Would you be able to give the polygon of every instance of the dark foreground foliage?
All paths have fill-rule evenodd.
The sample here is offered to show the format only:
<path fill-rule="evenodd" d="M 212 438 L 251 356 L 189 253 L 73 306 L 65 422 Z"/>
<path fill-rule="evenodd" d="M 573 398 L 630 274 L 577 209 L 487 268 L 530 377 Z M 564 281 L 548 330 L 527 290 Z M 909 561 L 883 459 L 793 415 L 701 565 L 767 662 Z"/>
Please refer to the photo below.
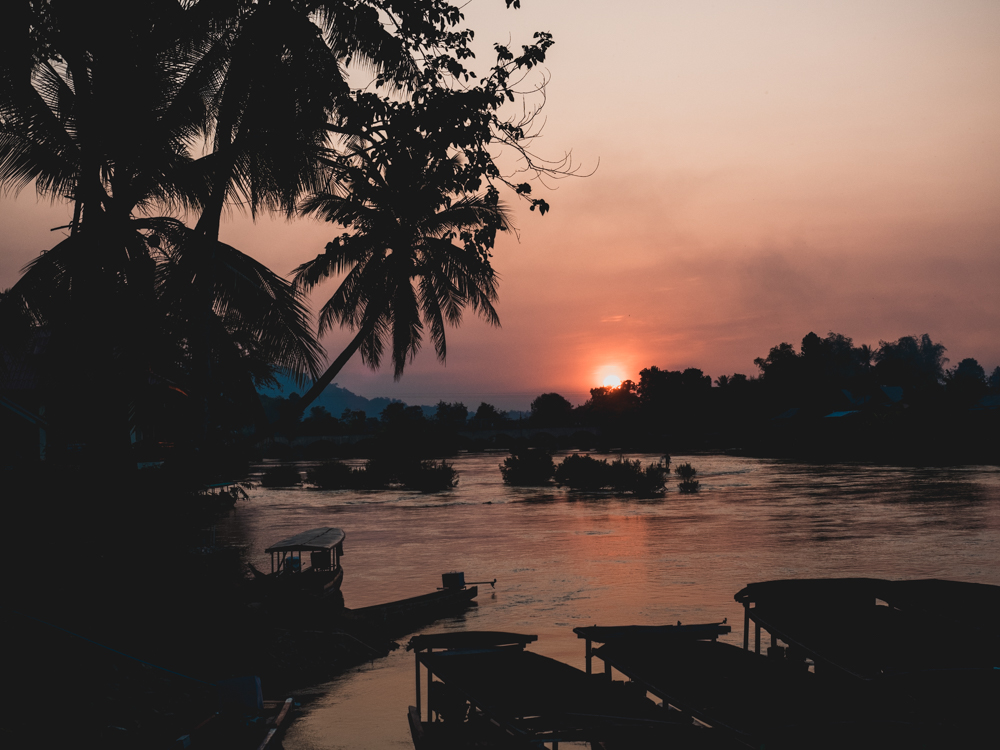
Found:
<path fill-rule="evenodd" d="M 261 678 L 265 699 L 281 699 L 294 689 L 329 680 L 346 669 L 385 654 L 393 645 L 327 615 L 289 617 L 287 611 L 268 607 L 245 572 L 242 548 L 213 546 L 212 524 L 234 504 L 232 494 L 187 491 L 175 471 L 148 469 L 124 479 L 88 471 L 36 472 L 7 470 L 0 473 L 7 499 L 10 529 L 44 529 L 44 554 L 39 554 L 38 534 L 16 534 L 9 539 L 8 552 L 16 559 L 33 561 L 8 582 L 0 626 L 27 658 L 7 660 L 4 677 L 14 689 L 9 706 L 19 720 L 4 731 L 4 747 L 72 747 L 85 737 L 87 746 L 125 750 L 169 747 L 208 718 L 222 735 L 215 747 L 255 747 L 264 733 L 243 733 L 245 714 L 222 702 L 216 682 L 253 675 Z M 64 550 L 72 550 L 72 566 L 68 566 Z"/>

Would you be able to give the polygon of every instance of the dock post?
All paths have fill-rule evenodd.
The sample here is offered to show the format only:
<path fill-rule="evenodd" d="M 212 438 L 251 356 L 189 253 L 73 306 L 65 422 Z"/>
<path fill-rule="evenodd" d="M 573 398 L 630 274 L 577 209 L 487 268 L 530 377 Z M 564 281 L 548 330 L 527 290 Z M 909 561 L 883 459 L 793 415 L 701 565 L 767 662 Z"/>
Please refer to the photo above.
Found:
<path fill-rule="evenodd" d="M 744 623 L 743 646 L 744 650 L 749 650 L 749 622 L 750 618 L 749 611 L 749 601 L 744 602 Z"/>
<path fill-rule="evenodd" d="M 761 630 L 759 622 L 754 622 L 755 638 L 755 653 L 760 655 L 761 641 Z"/>

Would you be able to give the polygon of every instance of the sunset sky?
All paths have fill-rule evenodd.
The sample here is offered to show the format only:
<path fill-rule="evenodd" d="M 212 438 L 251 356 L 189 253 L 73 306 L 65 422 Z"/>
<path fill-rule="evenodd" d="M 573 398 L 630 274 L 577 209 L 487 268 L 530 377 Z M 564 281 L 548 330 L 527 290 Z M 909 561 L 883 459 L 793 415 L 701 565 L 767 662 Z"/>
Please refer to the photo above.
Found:
<path fill-rule="evenodd" d="M 844 333 L 858 344 L 925 333 L 946 346 L 952 364 L 973 356 L 989 371 L 1000 362 L 1000 4 L 994 0 L 814 1 L 523 0 L 520 11 L 507 11 L 502 0 L 475 0 L 464 10 L 482 48 L 478 69 L 486 70 L 492 41 L 519 45 L 536 29 L 553 32 L 543 136 L 534 146 L 541 156 L 557 157 L 570 148 L 585 177 L 535 187 L 553 208 L 546 217 L 516 207 L 519 236 L 499 239 L 493 263 L 501 276 L 500 329 L 492 329 L 469 314 L 461 328 L 449 330 L 447 366 L 439 364 L 429 343 L 397 384 L 390 370 L 371 374 L 356 360 L 336 379 L 340 385 L 367 397 L 392 396 L 413 403 L 462 400 L 472 408 L 486 400 L 502 408 L 525 408 L 538 393 L 556 391 L 578 404 L 609 375 L 636 378 L 643 367 L 700 368 L 710 375 L 757 372 L 751 360 L 784 340 L 797 345 L 808 331 Z M 70 211 L 40 202 L 28 191 L 0 202 L 0 289 L 13 285 L 23 264 L 55 243 Z M 283 273 L 319 252 L 336 231 L 318 222 L 234 219 L 224 230 L 224 239 Z M 327 340 L 332 359 L 349 337 L 343 331 Z M 318 301 L 333 293 L 333 285 L 319 289 Z"/>

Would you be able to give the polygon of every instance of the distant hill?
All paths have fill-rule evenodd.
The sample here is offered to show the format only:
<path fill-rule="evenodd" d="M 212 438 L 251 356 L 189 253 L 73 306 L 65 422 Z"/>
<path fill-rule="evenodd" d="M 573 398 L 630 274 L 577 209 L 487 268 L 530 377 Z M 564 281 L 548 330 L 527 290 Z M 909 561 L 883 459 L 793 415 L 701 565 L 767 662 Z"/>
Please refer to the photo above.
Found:
<path fill-rule="evenodd" d="M 400 400 L 384 397 L 379 397 L 371 399 L 358 395 L 333 383 L 326 388 L 310 407 L 322 406 L 333 416 L 339 418 L 345 409 L 365 412 L 367 417 L 378 418 L 387 405 Z M 273 398 L 287 398 L 293 393 L 304 394 L 310 385 L 298 386 L 292 378 L 278 374 L 276 378 L 279 384 L 275 387 L 258 389 L 262 396 Z M 431 418 L 436 412 L 436 406 L 420 405 L 426 417 Z M 304 416 L 308 416 L 308 408 Z"/>

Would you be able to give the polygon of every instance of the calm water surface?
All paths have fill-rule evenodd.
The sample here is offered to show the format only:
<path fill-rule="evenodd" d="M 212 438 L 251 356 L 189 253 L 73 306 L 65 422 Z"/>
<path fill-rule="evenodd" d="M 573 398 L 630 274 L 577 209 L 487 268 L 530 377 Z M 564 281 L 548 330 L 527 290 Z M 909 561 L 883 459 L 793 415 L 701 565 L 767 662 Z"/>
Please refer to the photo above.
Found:
<path fill-rule="evenodd" d="M 571 632 L 577 625 L 662 624 L 729 620 L 734 627 L 729 642 L 742 643 L 742 611 L 732 596 L 748 582 L 791 577 L 869 576 L 890 578 L 931 577 L 1000 584 L 1000 470 L 996 467 L 904 468 L 842 464 L 814 465 L 721 456 L 674 456 L 674 465 L 690 460 L 703 484 L 698 495 L 678 494 L 674 479 L 662 499 L 643 500 L 576 494 L 557 489 L 516 489 L 503 486 L 497 466 L 505 454 L 489 453 L 459 457 L 452 463 L 461 472 L 458 489 L 443 494 L 258 489 L 218 529 L 223 541 L 248 544 L 253 562 L 264 570 L 269 563 L 263 552 L 268 544 L 312 526 L 337 526 L 346 529 L 343 593 L 348 607 L 359 607 L 434 591 L 443 572 L 462 569 L 470 581 L 498 579 L 495 591 L 480 585 L 479 605 L 461 617 L 437 622 L 425 632 L 470 629 L 503 630 L 538 634 L 533 650 L 583 668 L 583 644 Z M 402 650 L 308 692 L 304 713 L 291 726 L 283 744 L 290 750 L 411 748 L 405 713 L 413 698 L 413 655 Z M 640 455 L 645 463 L 658 459 L 655 455 Z"/>

